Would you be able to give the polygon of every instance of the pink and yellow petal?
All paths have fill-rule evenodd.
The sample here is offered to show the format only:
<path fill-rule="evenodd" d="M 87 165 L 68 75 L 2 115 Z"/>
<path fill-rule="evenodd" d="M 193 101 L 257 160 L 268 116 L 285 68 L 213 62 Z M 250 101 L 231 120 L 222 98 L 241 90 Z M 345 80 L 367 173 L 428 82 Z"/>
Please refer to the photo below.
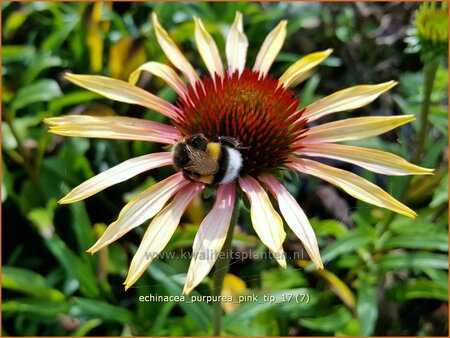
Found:
<path fill-rule="evenodd" d="M 383 93 L 395 86 L 398 82 L 392 81 L 375 85 L 361 85 L 348 88 L 334 93 L 307 106 L 303 118 L 313 121 L 329 114 L 344 111 L 351 110 L 365 106 L 376 99 Z"/>
<path fill-rule="evenodd" d="M 111 186 L 127 180 L 143 172 L 156 168 L 169 165 L 172 163 L 172 156 L 170 152 L 166 152 L 160 153 L 149 154 L 127 160 L 93 177 L 76 187 L 58 202 L 62 204 L 74 203 L 89 197 Z"/>
<path fill-rule="evenodd" d="M 251 211 L 250 209 L 252 224 L 255 230 L 255 231 L 261 240 L 269 249 L 272 253 L 274 257 L 282 267 L 286 267 L 285 255 L 282 246 L 283 241 L 285 240 L 286 234 L 283 228 L 283 222 L 280 216 L 274 209 L 267 194 L 255 179 L 249 175 L 244 177 L 239 177 L 239 183 L 242 190 L 247 196 L 251 205 Z"/>
<path fill-rule="evenodd" d="M 138 248 L 132 260 L 127 277 L 124 283 L 126 289 L 130 288 L 140 277 L 165 247 L 169 241 L 179 223 L 181 218 L 192 199 L 200 193 L 204 188 L 204 186 L 196 183 L 190 183 L 185 188 L 178 192 L 172 201 L 160 212 L 155 217 L 148 227 Z"/>
<path fill-rule="evenodd" d="M 414 115 L 406 115 L 402 116 L 387 116 L 365 117 L 351 118 L 332 122 L 312 127 L 304 133 L 304 138 L 300 141 L 303 143 L 328 142 L 333 142 L 357 140 L 363 139 L 382 134 L 414 120 L 415 119 Z"/>
<path fill-rule="evenodd" d="M 170 37 L 166 30 L 161 26 L 158 20 L 156 13 L 152 13 L 152 19 L 156 35 L 158 42 L 163 50 L 165 54 L 173 65 L 186 77 L 193 87 L 199 78 L 193 67 Z"/>
<path fill-rule="evenodd" d="M 194 289 L 211 270 L 219 255 L 225 242 L 233 211 L 235 199 L 235 183 L 225 185 L 219 185 L 217 192 L 215 202 L 211 210 L 201 223 L 193 243 L 193 254 L 187 275 L 183 293 L 187 295 Z"/>
<path fill-rule="evenodd" d="M 147 108 L 152 109 L 172 119 L 176 119 L 178 116 L 178 108 L 165 100 L 158 97 L 142 89 L 132 85 L 127 82 L 103 76 L 85 75 L 79 75 L 67 73 L 65 77 L 67 80 L 81 87 L 104 96 L 110 99 L 121 102 L 140 105 Z"/>
<path fill-rule="evenodd" d="M 307 217 L 292 195 L 289 193 L 283 185 L 270 175 L 262 175 L 257 178 L 266 185 L 274 197 L 277 199 L 280 210 L 284 219 L 293 232 L 301 241 L 305 249 L 317 268 L 323 269 L 323 264 L 321 259 L 317 241 L 314 231 Z"/>
<path fill-rule="evenodd" d="M 408 162 L 400 157 L 390 153 L 378 150 L 360 147 L 338 144 L 316 143 L 311 143 L 300 149 L 295 153 L 302 155 L 334 159 L 352 163 L 374 172 L 387 175 L 425 175 L 434 173 L 432 169 L 423 168 Z"/>
<path fill-rule="evenodd" d="M 395 199 L 382 189 L 370 182 L 350 172 L 340 169 L 331 167 L 321 163 L 307 159 L 292 158 L 292 162 L 288 163 L 287 166 L 303 173 L 317 177 L 334 185 L 340 188 L 352 196 L 365 202 L 381 207 L 386 208 L 409 217 L 414 218 L 417 214 L 412 210 Z"/>
<path fill-rule="evenodd" d="M 292 87 L 300 82 L 300 81 L 305 79 L 305 74 L 311 74 L 308 72 L 325 60 L 332 52 L 332 49 L 327 49 L 327 50 L 319 52 L 312 53 L 307 55 L 296 62 L 287 69 L 279 79 L 280 84 L 287 88 Z"/>
<path fill-rule="evenodd" d="M 243 30 L 243 21 L 241 12 L 236 12 L 236 16 L 230 31 L 227 38 L 226 45 L 226 54 L 228 65 L 228 70 L 232 73 L 237 70 L 241 74 L 245 67 L 248 45 L 248 40 Z"/>
<path fill-rule="evenodd" d="M 137 140 L 155 142 L 169 144 L 173 144 L 182 138 L 181 134 L 175 127 L 161 123 L 140 119 L 125 117 L 100 117 L 85 115 L 69 115 L 67 116 L 44 119 L 44 122 L 50 126 L 49 132 L 60 135 L 74 137 L 104 138 L 108 139 Z"/>
<path fill-rule="evenodd" d="M 280 51 L 284 43 L 286 36 L 286 29 L 287 21 L 283 19 L 268 35 L 264 41 L 260 50 L 256 58 L 255 64 L 253 68 L 253 71 L 259 72 L 262 76 L 266 76 L 270 68 L 276 57 Z"/>
<path fill-rule="evenodd" d="M 142 72 L 145 71 L 153 75 L 157 76 L 161 78 L 178 94 L 182 97 L 184 97 L 187 91 L 187 86 L 172 68 L 164 64 L 162 64 L 157 62 L 151 61 L 142 65 L 130 74 L 129 81 L 133 86 L 137 83 Z"/>
<path fill-rule="evenodd" d="M 224 73 L 223 66 L 218 49 L 214 40 L 208 32 L 207 32 L 201 19 L 194 17 L 195 27 L 195 38 L 198 50 L 212 78 L 214 78 L 216 73 L 217 74 L 223 77 Z"/>
<path fill-rule="evenodd" d="M 158 183 L 147 189 L 130 200 L 121 211 L 116 221 L 110 224 L 100 238 L 88 251 L 93 254 L 107 245 L 121 237 L 126 233 L 156 215 L 164 206 L 171 197 L 186 186 L 188 185 L 188 181 L 183 178 L 181 173 L 177 173 Z"/>

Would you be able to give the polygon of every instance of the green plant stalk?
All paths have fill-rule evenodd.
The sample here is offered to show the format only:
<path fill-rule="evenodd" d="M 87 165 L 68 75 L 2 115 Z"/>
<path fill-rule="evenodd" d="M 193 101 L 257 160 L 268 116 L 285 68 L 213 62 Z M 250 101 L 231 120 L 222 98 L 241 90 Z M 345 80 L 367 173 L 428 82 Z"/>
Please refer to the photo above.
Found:
<path fill-rule="evenodd" d="M 439 64 L 439 60 L 433 60 L 424 65 L 424 96 L 421 108 L 419 131 L 415 150 L 412 157 L 412 163 L 419 165 L 422 159 L 424 151 L 425 142 L 429 128 L 429 122 L 428 118 L 430 109 L 432 91 L 434 82 Z M 412 176 L 408 176 L 401 186 L 398 200 L 403 201 L 412 178 Z M 385 231 L 395 218 L 397 214 L 394 212 L 390 212 L 387 217 L 386 220 L 377 233 L 380 235 Z"/>
<path fill-rule="evenodd" d="M 226 239 L 222 249 L 222 253 L 217 260 L 215 264 L 215 269 L 212 277 L 213 279 L 214 286 L 213 290 L 214 296 L 220 296 L 222 291 L 224 279 L 229 269 L 230 253 L 234 230 L 235 225 L 237 222 L 239 215 L 239 208 L 241 197 L 241 193 L 236 191 L 236 197 L 233 212 L 228 230 Z M 217 301 L 212 304 L 213 308 L 214 316 L 214 331 L 213 336 L 221 336 L 221 321 L 223 313 L 221 302 Z"/>
<path fill-rule="evenodd" d="M 432 90 L 437 71 L 439 64 L 439 60 L 433 60 L 426 64 L 425 63 L 424 72 L 425 77 L 424 88 L 424 99 L 422 105 L 420 120 L 420 129 L 417 142 L 417 146 L 412 162 L 419 165 L 423 155 L 424 147 L 429 127 L 429 122 L 428 118 L 430 107 Z"/>

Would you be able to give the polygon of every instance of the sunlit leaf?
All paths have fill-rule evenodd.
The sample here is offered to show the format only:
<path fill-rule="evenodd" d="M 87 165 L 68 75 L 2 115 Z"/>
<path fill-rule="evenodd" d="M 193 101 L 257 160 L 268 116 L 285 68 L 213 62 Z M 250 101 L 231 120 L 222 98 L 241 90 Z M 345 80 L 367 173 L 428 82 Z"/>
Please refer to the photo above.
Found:
<path fill-rule="evenodd" d="M 333 309 L 330 309 L 330 313 L 328 315 L 315 318 L 305 318 L 299 320 L 300 325 L 309 329 L 321 332 L 332 333 L 344 327 L 353 317 L 350 311 L 346 307 L 342 306 L 339 306 Z"/>
<path fill-rule="evenodd" d="M 53 318 L 59 314 L 67 312 L 69 305 L 67 302 L 56 302 L 48 300 L 42 299 L 24 299 L 7 300 L 2 301 L 2 310 L 3 314 L 12 313 L 16 315 L 21 314 L 28 314 L 34 316 L 37 318 L 48 317 Z"/>
<path fill-rule="evenodd" d="M 2 266 L 2 286 L 3 288 L 20 292 L 37 298 L 43 298 L 49 301 L 56 302 L 64 300 L 65 296 L 58 290 L 48 286 L 44 277 L 32 271 L 21 268 L 9 266 Z"/>

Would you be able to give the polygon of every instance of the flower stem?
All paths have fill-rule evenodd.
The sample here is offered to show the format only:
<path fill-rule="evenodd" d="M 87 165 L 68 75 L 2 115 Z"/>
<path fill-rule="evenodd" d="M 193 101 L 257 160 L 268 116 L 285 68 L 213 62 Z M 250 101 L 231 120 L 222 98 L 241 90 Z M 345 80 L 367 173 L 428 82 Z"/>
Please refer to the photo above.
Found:
<path fill-rule="evenodd" d="M 222 291 L 224 279 L 229 269 L 230 255 L 235 224 L 236 224 L 239 216 L 239 205 L 241 198 L 240 192 L 236 192 L 236 197 L 233 212 L 228 230 L 226 239 L 222 249 L 222 252 L 219 256 L 215 264 L 215 269 L 212 278 L 213 278 L 214 286 L 213 290 L 214 296 L 220 296 Z M 212 304 L 213 308 L 214 316 L 214 336 L 221 336 L 221 321 L 223 312 L 221 302 L 217 301 Z"/>
<path fill-rule="evenodd" d="M 439 64 L 439 60 L 433 60 L 424 65 L 424 96 L 421 108 L 419 130 L 415 150 L 413 154 L 411 162 L 420 166 L 423 155 L 425 143 L 429 127 L 428 117 L 430 108 L 432 91 L 434 82 Z M 404 200 L 407 191 L 412 178 L 410 175 L 401 183 L 400 190 L 398 197 L 400 201 Z M 383 225 L 379 230 L 379 234 L 381 234 L 385 231 L 395 218 L 397 214 L 393 212 L 390 212 Z"/>
<path fill-rule="evenodd" d="M 427 136 L 429 123 L 428 118 L 432 91 L 435 78 L 439 64 L 439 60 L 433 60 L 426 64 L 425 63 L 424 72 L 425 79 L 424 86 L 424 97 L 422 105 L 420 120 L 420 129 L 418 137 L 416 150 L 413 157 L 412 162 L 420 165 L 421 158 L 422 159 L 426 136 Z"/>

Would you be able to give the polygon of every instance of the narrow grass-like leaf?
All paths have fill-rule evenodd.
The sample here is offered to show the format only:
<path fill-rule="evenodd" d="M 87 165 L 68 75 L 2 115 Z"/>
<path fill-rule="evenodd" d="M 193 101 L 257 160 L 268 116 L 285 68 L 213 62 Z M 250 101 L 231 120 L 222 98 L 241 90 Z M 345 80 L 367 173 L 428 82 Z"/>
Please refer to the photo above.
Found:
<path fill-rule="evenodd" d="M 50 301 L 62 301 L 66 298 L 59 290 L 52 288 L 46 284 L 45 278 L 41 275 L 29 270 L 21 268 L 9 266 L 2 266 L 2 288 L 17 291 L 38 298 L 44 298 Z"/>

